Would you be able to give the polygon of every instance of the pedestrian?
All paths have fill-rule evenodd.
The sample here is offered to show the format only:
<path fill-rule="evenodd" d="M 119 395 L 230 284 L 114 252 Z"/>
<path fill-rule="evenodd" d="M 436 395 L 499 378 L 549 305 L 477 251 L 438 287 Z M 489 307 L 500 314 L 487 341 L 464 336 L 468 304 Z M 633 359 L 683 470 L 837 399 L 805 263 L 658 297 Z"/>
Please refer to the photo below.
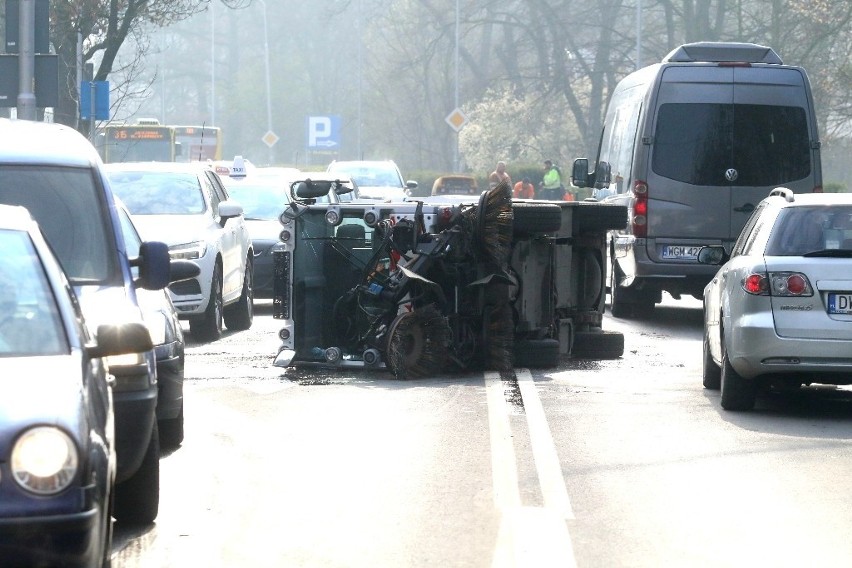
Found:
<path fill-rule="evenodd" d="M 513 190 L 513 194 L 514 198 L 527 199 L 535 199 L 535 189 L 533 184 L 529 177 L 524 177 L 523 179 L 515 184 Z"/>
<path fill-rule="evenodd" d="M 511 178 L 506 169 L 506 163 L 503 161 L 498 161 L 495 170 L 489 176 L 489 188 L 494 188 L 500 183 L 504 181 L 511 187 L 512 185 Z"/>
<path fill-rule="evenodd" d="M 558 168 L 553 164 L 552 160 L 544 160 L 544 173 L 543 180 L 540 185 L 541 189 L 539 193 L 539 198 L 544 200 L 557 201 L 561 201 L 565 192 L 560 173 Z"/>

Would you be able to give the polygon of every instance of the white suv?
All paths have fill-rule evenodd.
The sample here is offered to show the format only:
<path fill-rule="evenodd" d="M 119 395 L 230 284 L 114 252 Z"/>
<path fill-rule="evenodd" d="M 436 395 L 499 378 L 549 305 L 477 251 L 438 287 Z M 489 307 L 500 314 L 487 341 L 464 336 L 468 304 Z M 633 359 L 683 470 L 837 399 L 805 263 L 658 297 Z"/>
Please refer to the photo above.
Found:
<path fill-rule="evenodd" d="M 157 238 L 168 244 L 171 257 L 192 260 L 200 266 L 199 277 L 170 285 L 169 291 L 180 318 L 189 321 L 191 332 L 196 339 L 210 341 L 219 339 L 225 324 L 230 330 L 245 330 L 251 327 L 253 316 L 252 244 L 245 224 L 241 205 L 230 199 L 217 174 L 201 163 L 119 163 L 107 165 L 107 172 L 113 192 L 123 201 L 134 217 L 134 222 L 144 238 Z"/>
<path fill-rule="evenodd" d="M 399 169 L 393 160 L 363 161 L 333 161 L 327 168 L 328 173 L 344 175 L 355 183 L 357 199 L 362 199 L 382 201 L 404 201 L 419 184 L 415 181 L 404 181 Z"/>

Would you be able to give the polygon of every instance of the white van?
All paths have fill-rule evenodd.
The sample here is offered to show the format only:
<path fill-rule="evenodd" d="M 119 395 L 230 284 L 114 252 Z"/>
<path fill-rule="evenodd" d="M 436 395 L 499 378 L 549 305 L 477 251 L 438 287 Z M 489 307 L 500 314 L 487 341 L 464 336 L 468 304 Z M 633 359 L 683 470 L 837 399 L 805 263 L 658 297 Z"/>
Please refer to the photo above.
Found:
<path fill-rule="evenodd" d="M 700 298 L 716 267 L 697 263 L 697 252 L 704 245 L 722 245 L 729 251 L 757 203 L 774 187 L 785 186 L 797 193 L 822 191 L 819 135 L 808 77 L 802 68 L 784 65 L 772 48 L 746 43 L 699 42 L 680 46 L 658 63 L 632 73 L 618 84 L 609 102 L 596 163 L 590 172 L 588 159 L 575 160 L 571 178 L 576 187 L 592 187 L 595 199 L 627 205 L 630 217 L 626 229 L 610 232 L 608 273 L 612 314 L 618 317 L 649 312 L 665 290 L 677 299 L 684 293 Z"/>

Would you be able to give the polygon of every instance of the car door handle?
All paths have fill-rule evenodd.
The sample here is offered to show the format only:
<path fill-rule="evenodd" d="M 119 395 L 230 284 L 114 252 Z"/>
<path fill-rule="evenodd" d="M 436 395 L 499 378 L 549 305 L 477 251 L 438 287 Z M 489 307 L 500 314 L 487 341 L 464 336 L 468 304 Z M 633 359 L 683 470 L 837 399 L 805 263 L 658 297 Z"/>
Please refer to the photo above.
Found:
<path fill-rule="evenodd" d="M 754 211 L 755 207 L 752 203 L 747 203 L 743 205 L 744 206 L 734 208 L 734 211 L 741 212 L 747 212 L 749 213 Z"/>

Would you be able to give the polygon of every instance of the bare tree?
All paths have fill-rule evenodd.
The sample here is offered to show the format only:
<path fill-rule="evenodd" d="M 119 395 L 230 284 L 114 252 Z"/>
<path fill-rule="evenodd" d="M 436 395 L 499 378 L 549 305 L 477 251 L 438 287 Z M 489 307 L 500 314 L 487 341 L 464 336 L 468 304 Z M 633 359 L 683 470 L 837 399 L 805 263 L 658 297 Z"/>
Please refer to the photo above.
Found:
<path fill-rule="evenodd" d="M 189 17 L 205 8 L 211 0 L 51 0 L 51 26 L 53 41 L 59 61 L 60 86 L 59 104 L 55 111 L 55 121 L 77 127 L 78 108 L 77 91 L 77 44 L 82 43 L 82 63 L 100 61 L 93 74 L 93 80 L 106 80 L 112 72 L 119 49 L 132 34 L 139 34 L 140 40 L 137 44 L 143 47 L 148 43 L 141 39 L 146 25 L 163 26 Z M 220 0 L 228 7 L 238 7 L 245 4 L 246 0 Z"/>

